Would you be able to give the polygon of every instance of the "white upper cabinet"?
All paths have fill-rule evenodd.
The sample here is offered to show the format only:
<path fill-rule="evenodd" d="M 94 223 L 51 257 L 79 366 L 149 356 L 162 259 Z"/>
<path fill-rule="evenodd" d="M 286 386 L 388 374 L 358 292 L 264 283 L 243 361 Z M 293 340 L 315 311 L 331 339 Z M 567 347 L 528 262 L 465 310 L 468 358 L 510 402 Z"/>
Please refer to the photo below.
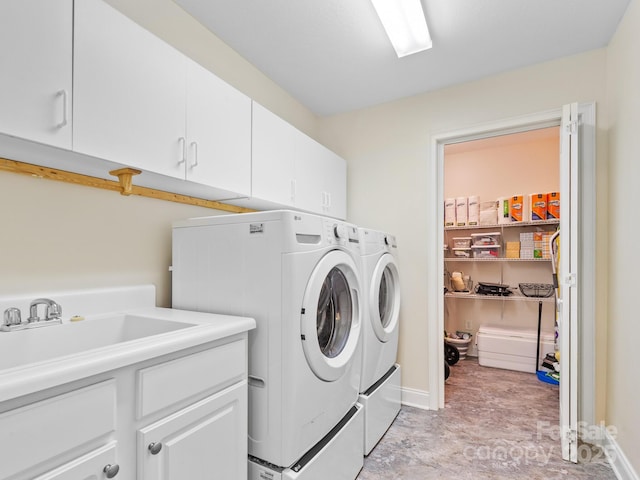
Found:
<path fill-rule="evenodd" d="M 113 180 L 109 172 L 125 166 L 141 170 L 142 174 L 135 177 L 134 184 L 180 194 L 238 204 L 260 209 L 288 207 L 339 218 L 346 217 L 346 168 L 344 160 L 228 84 L 148 31 L 102 0 L 1 0 L 0 8 L 0 134 L 5 136 L 0 153 L 14 159 Z"/>
<path fill-rule="evenodd" d="M 255 206 L 264 207 L 284 206 L 338 218 L 346 218 L 346 163 L 343 159 L 260 105 L 254 102 L 253 111 L 253 135 L 252 139 L 253 157 L 252 179 L 253 185 L 252 195 Z"/>
<path fill-rule="evenodd" d="M 75 6 L 74 61 L 74 128 L 73 149 L 78 152 L 149 171 L 184 179 L 186 156 L 185 120 L 186 100 L 186 57 L 145 30 L 101 0 L 81 0 Z"/>
<path fill-rule="evenodd" d="M 296 183 L 294 171 L 295 157 L 295 140 L 297 132 L 294 127 L 259 104 L 254 102 L 253 107 L 252 152 L 252 197 L 272 202 L 286 206 L 295 206 Z"/>
<path fill-rule="evenodd" d="M 294 172 L 296 180 L 296 207 L 306 210 L 313 211 L 319 213 L 325 213 L 323 207 L 325 198 L 323 189 L 325 172 L 323 162 L 324 147 L 319 144 L 309 137 L 300 133 L 296 139 L 295 146 L 296 153 L 294 165 Z"/>
<path fill-rule="evenodd" d="M 345 160 L 330 150 L 325 149 L 322 162 L 323 166 L 324 174 L 322 178 L 323 184 L 323 210 L 326 215 L 342 219 L 346 218 L 347 212 L 347 168 Z"/>
<path fill-rule="evenodd" d="M 2 0 L 0 4 L 0 107 L 0 132 L 10 135 L 58 147 L 70 149 L 71 144 L 72 32 L 72 0 Z"/>
<path fill-rule="evenodd" d="M 346 163 L 342 158 L 306 135 L 301 135 L 296 141 L 295 175 L 297 184 L 296 197 L 296 207 L 336 218 L 346 218 Z"/>
<path fill-rule="evenodd" d="M 76 1 L 74 69 L 74 150 L 119 164 L 190 182 L 177 184 L 155 177 L 156 183 L 147 186 L 206 197 L 209 192 L 194 185 L 214 187 L 217 191 L 208 198 L 223 199 L 251 195 L 251 100 L 235 89 L 101 0 Z"/>
<path fill-rule="evenodd" d="M 187 61 L 187 122 L 186 126 L 187 144 L 187 152 L 186 179 L 195 182 L 212 185 L 246 196 L 251 194 L 251 99 L 235 89 L 193 61 Z"/>

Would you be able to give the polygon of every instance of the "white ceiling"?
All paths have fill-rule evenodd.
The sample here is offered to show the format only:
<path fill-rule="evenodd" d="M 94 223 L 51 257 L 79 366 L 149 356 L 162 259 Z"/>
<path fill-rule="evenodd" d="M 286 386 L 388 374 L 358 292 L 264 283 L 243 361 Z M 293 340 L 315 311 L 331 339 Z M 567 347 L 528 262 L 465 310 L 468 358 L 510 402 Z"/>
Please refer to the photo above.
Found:
<path fill-rule="evenodd" d="M 529 65 L 606 46 L 624 13 L 630 0 L 421 0 L 433 40 L 433 49 L 398 59 L 369 0 L 174 0 L 237 52 L 316 114 L 327 115 L 353 110 L 473 80 Z"/>

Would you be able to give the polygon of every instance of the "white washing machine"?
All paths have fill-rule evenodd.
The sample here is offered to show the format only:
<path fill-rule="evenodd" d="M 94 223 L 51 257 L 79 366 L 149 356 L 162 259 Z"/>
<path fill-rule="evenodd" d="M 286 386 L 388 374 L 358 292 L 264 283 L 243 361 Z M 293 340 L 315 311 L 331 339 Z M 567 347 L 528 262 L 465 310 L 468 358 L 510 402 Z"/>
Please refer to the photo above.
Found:
<path fill-rule="evenodd" d="M 363 359 L 359 402 L 364 406 L 364 454 L 368 455 L 382 437 L 394 420 L 400 410 L 401 404 L 401 368 L 396 362 L 398 345 L 400 297 L 400 287 L 397 263 L 397 244 L 394 236 L 375 230 L 360 228 L 361 261 L 364 297 L 363 302 Z"/>
<path fill-rule="evenodd" d="M 353 225 L 324 217 L 288 211 L 263 212 L 191 219 L 173 224 L 173 307 L 207 312 L 232 313 L 255 318 L 257 326 L 249 336 L 249 479 L 354 479 L 363 465 L 362 457 L 364 418 L 361 406 L 357 404 L 361 366 L 361 289 L 359 272 L 360 252 L 358 230 Z"/>

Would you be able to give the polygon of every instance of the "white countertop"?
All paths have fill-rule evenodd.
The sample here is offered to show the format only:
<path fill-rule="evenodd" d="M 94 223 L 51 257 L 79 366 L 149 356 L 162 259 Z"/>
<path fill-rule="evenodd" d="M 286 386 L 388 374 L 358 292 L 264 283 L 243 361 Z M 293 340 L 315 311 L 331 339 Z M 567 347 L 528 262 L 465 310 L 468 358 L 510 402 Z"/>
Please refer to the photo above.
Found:
<path fill-rule="evenodd" d="M 190 327 L 75 353 L 43 361 L 25 364 L 6 369 L 0 369 L 0 402 L 119 368 L 135 364 L 146 360 L 215 341 L 253 329 L 256 324 L 253 318 L 194 312 L 174 309 L 154 307 L 141 308 L 86 317 L 86 322 L 92 321 L 92 317 L 120 315 L 124 314 L 176 322 L 183 322 L 196 325 Z M 4 340 L 9 341 L 17 332 L 2 332 Z M 53 325 L 42 328 L 51 329 L 59 326 Z"/>

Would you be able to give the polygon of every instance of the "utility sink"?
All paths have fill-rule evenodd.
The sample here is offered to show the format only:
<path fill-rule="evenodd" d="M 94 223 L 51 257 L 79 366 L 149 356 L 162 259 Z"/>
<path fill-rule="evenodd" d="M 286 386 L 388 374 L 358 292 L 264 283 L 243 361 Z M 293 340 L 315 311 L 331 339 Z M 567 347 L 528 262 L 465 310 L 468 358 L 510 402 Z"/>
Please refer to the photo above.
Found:
<path fill-rule="evenodd" d="M 196 326 L 196 324 L 125 313 L 119 314 L 102 315 L 78 321 L 46 326 L 39 328 L 0 334 L 0 366 L 5 369 L 52 360 L 57 358 L 97 349 Z"/>
<path fill-rule="evenodd" d="M 36 298 L 49 298 L 61 306 L 61 323 L 0 333 L 0 413 L 5 402 L 40 391 L 103 374 L 144 362 L 188 354 L 234 335 L 243 335 L 255 326 L 255 321 L 250 318 L 155 307 L 156 294 L 154 285 L 141 285 L 77 291 L 45 292 L 0 298 L 0 313 L 9 308 L 15 308 L 28 315 L 30 304 Z"/>

